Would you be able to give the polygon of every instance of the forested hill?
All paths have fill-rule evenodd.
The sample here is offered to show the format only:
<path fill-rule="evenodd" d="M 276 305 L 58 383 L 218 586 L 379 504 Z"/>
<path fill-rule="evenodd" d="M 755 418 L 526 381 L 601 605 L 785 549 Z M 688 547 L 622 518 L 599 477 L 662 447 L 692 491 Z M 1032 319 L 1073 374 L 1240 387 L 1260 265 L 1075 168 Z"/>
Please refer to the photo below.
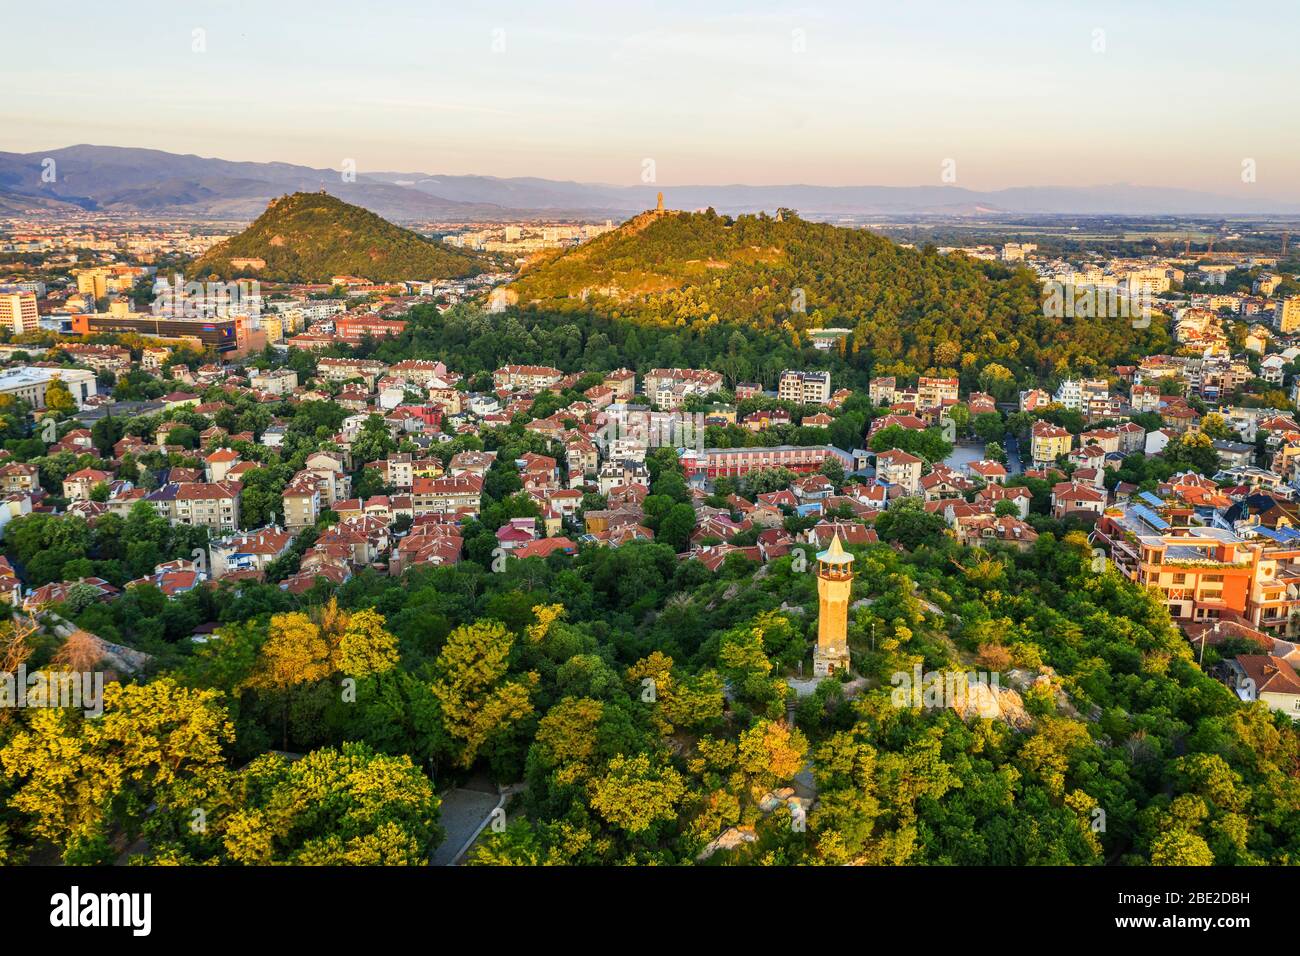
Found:
<path fill-rule="evenodd" d="M 1137 331 L 1126 321 L 1044 317 L 1038 282 L 1032 273 L 926 249 L 908 249 L 868 231 L 804 221 L 791 212 L 731 218 L 708 211 L 701 213 L 646 213 L 580 247 L 539 258 L 513 285 L 521 306 L 555 310 L 581 310 L 653 324 L 693 327 L 721 320 L 782 331 L 795 345 L 806 344 L 808 329 L 837 325 L 854 330 L 846 345 L 850 362 L 887 368 L 895 362 L 917 371 L 963 368 L 992 360 L 1042 376 L 1059 363 L 1110 365 L 1136 355 L 1140 336 L 1163 337 L 1163 330 Z"/>
<path fill-rule="evenodd" d="M 323 193 L 296 193 L 272 201 L 265 212 L 241 233 L 213 247 L 191 267 L 191 274 L 200 277 L 245 275 L 270 281 L 327 282 L 335 275 L 353 275 L 376 281 L 461 277 L 482 271 L 476 258 L 395 225 L 370 212 Z M 233 268 L 230 259 L 264 259 L 265 268 Z"/>

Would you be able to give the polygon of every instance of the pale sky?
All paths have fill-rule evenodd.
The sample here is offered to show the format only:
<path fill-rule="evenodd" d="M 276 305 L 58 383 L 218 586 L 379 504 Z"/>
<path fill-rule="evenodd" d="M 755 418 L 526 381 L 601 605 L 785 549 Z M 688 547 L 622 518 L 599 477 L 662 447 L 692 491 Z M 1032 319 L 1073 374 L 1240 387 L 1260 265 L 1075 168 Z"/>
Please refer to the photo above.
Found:
<path fill-rule="evenodd" d="M 864 185 L 939 185 L 944 161 L 954 159 L 958 185 L 981 190 L 1021 185 L 1093 185 L 1123 182 L 1200 189 L 1222 194 L 1300 200 L 1300 124 L 1296 120 L 1300 4 L 1285 0 L 1231 4 L 1206 0 L 867 0 L 829 3 L 649 2 L 642 0 L 495 2 L 283 0 L 76 0 L 56 5 L 8 2 L 0 18 L 7 41 L 0 63 L 0 150 L 28 152 L 81 143 L 146 147 L 238 160 L 279 161 L 334 168 L 354 157 L 358 170 L 469 173 L 635 184 L 649 158 L 661 185 L 722 183 Z M 1256 183 L 1242 183 L 1242 162 L 1254 159 Z"/>

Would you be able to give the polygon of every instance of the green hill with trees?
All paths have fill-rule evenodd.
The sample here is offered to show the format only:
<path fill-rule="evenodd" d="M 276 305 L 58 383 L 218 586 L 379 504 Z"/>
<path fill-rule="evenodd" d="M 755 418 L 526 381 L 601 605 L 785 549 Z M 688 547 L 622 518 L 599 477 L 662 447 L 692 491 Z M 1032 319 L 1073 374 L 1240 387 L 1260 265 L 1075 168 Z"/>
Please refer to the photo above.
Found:
<path fill-rule="evenodd" d="M 1148 329 L 1134 329 L 1130 320 L 1044 316 L 1039 284 L 1033 272 L 927 248 L 907 248 L 869 231 L 804 221 L 791 211 L 730 218 L 710 210 L 700 213 L 645 213 L 586 244 L 537 259 L 512 285 L 522 311 L 595 315 L 673 329 L 684 339 L 700 338 L 721 324 L 778 332 L 783 344 L 798 349 L 810 344 L 809 332 L 822 326 L 851 329 L 842 346 L 849 364 L 881 374 L 970 373 L 993 361 L 1027 382 L 1069 368 L 1102 368 L 1162 349 L 1168 334 L 1157 321 Z"/>
<path fill-rule="evenodd" d="M 397 226 L 367 210 L 322 193 L 297 193 L 272 200 L 266 211 L 244 231 L 216 245 L 194 263 L 189 274 L 200 279 L 243 277 L 280 281 L 327 282 L 335 275 L 354 275 L 378 282 L 399 280 L 463 277 L 483 271 L 478 258 Z M 232 259 L 263 259 L 264 268 L 234 268 Z"/>

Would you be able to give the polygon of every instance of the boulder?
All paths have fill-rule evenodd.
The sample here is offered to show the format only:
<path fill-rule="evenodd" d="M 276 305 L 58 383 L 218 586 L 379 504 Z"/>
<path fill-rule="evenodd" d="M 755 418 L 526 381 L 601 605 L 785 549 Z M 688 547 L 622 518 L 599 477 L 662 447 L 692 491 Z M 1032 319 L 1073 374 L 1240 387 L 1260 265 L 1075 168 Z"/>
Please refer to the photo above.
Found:
<path fill-rule="evenodd" d="M 720 850 L 732 850 L 744 844 L 753 842 L 758 838 L 752 827 L 738 826 L 729 828 L 708 844 L 695 859 L 699 861 L 704 861 Z"/>
<path fill-rule="evenodd" d="M 1017 691 L 992 684 L 967 679 L 966 692 L 949 701 L 949 706 L 964 720 L 982 718 L 1003 721 L 1016 730 L 1027 730 L 1034 724 L 1031 715 L 1025 710 L 1022 697 Z"/>
<path fill-rule="evenodd" d="M 794 796 L 794 787 L 784 787 L 767 792 L 758 802 L 759 809 L 766 813 L 770 813 Z"/>

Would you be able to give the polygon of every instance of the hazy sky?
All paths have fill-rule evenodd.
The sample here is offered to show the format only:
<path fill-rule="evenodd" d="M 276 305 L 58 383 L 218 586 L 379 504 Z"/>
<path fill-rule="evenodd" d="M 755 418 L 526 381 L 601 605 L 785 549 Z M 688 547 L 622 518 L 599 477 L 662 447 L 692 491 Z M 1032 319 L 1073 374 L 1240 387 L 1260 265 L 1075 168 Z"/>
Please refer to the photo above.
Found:
<path fill-rule="evenodd" d="M 639 183 L 644 159 L 654 160 L 658 183 L 939 184 L 944 160 L 955 160 L 956 184 L 979 190 L 1021 185 L 1084 185 L 1122 182 L 1195 188 L 1223 194 L 1300 199 L 1299 4 L 1286 0 L 1233 4 L 1195 0 L 956 0 L 869 0 L 815 5 L 717 2 L 464 2 L 292 0 L 77 0 L 56 5 L 8 2 L 0 16 L 8 40 L 0 65 L 0 150 L 33 151 L 78 143 L 141 146 L 238 160 L 283 161 L 333 169 L 352 157 L 359 169 L 527 176 L 629 184 Z M 1256 183 L 1241 182 L 1245 159 L 1255 162 Z"/>

